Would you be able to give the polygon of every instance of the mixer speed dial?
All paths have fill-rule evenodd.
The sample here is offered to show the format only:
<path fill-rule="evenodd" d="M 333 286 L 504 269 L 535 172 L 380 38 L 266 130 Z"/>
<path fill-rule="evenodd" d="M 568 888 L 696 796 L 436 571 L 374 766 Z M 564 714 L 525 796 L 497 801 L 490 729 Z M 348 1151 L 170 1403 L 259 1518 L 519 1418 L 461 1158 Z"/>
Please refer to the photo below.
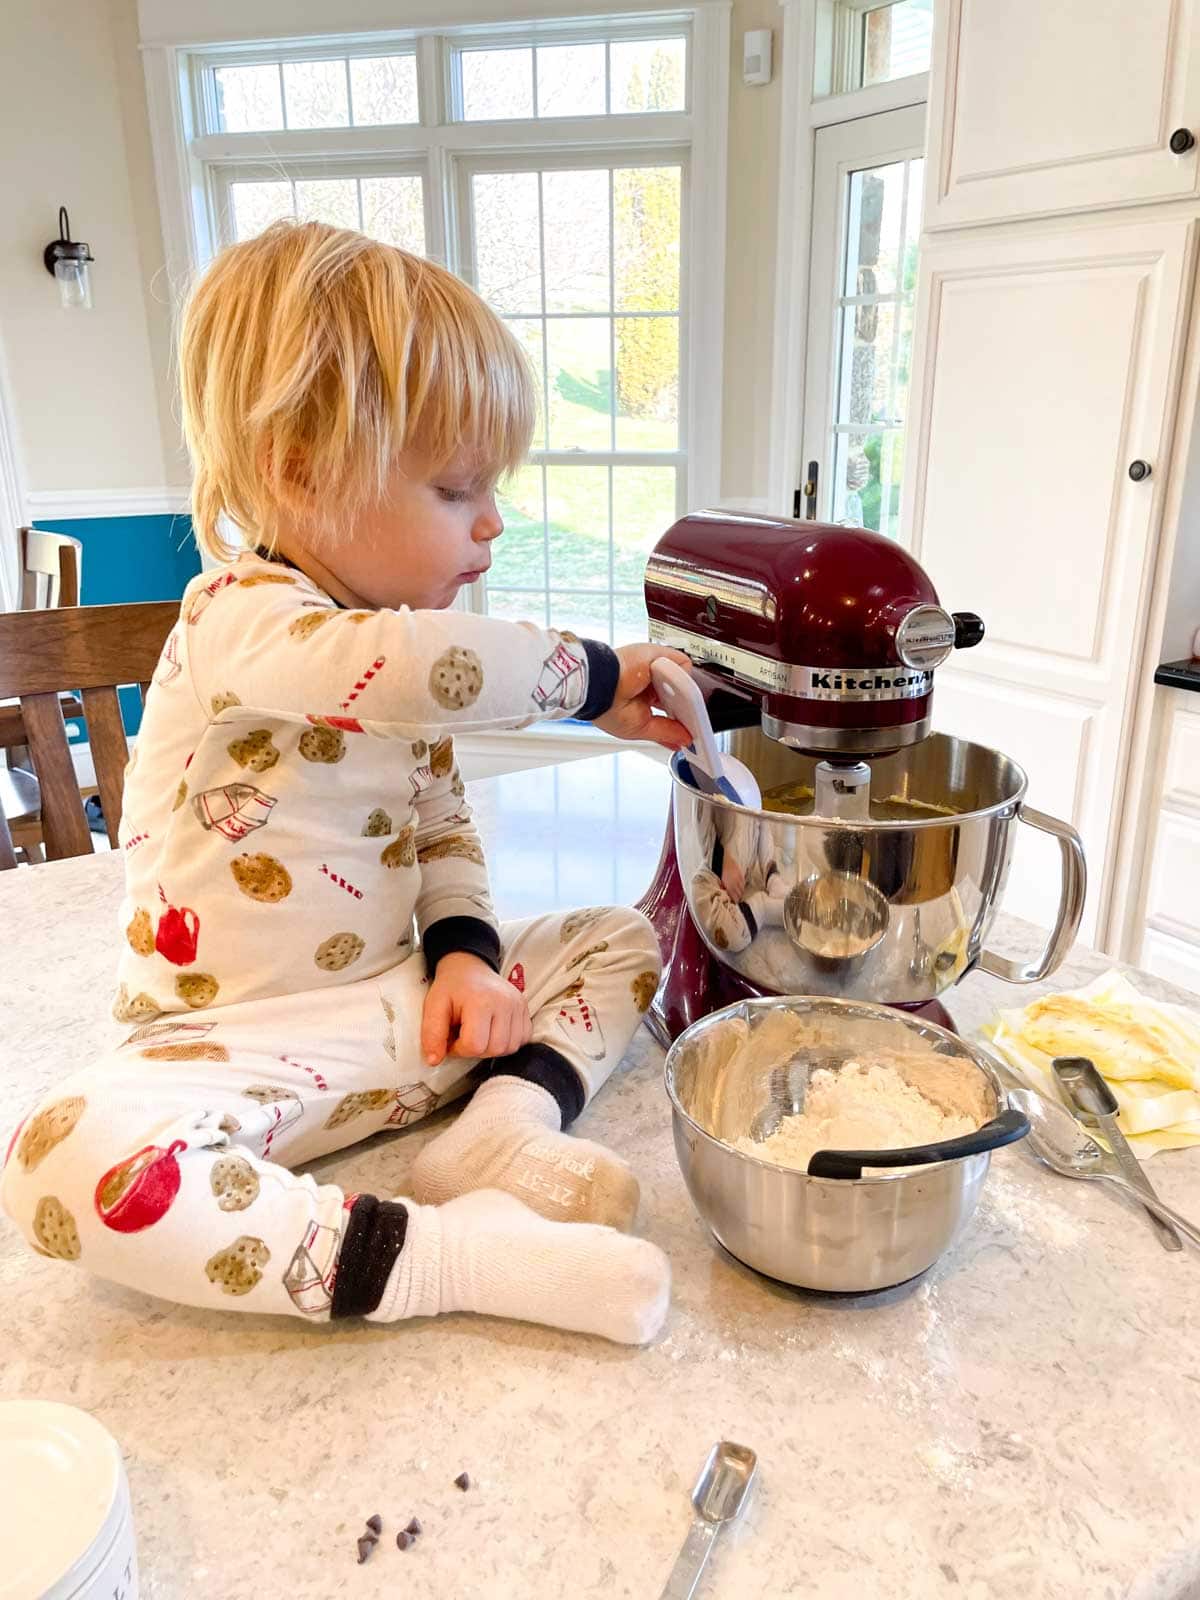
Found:
<path fill-rule="evenodd" d="M 918 605 L 905 615 L 896 630 L 895 643 L 898 656 L 905 665 L 916 669 L 930 670 L 942 664 L 950 655 L 955 645 L 956 629 L 954 619 L 940 607 L 932 605 Z"/>

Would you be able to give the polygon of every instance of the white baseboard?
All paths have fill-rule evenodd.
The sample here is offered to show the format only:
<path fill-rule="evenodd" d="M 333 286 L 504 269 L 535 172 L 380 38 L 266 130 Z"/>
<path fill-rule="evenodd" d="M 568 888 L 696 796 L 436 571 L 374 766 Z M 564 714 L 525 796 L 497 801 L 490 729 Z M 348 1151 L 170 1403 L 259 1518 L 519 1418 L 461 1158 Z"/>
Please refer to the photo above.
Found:
<path fill-rule="evenodd" d="M 30 491 L 24 496 L 27 514 L 30 520 L 93 518 L 122 518 L 147 515 L 182 514 L 190 510 L 190 490 L 185 487 L 148 487 L 119 490 L 90 490 Z"/>

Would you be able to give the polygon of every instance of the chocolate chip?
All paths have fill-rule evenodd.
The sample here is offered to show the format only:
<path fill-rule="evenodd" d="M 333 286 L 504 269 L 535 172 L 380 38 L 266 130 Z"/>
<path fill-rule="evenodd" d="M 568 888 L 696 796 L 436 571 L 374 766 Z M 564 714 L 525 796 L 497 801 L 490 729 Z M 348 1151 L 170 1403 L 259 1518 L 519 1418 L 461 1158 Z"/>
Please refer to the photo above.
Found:
<path fill-rule="evenodd" d="M 471 1487 L 471 1481 L 469 1475 L 464 1471 L 454 1480 L 455 1486 L 459 1488 L 461 1491 L 465 1492 Z"/>
<path fill-rule="evenodd" d="M 382 1532 L 382 1518 L 377 1512 L 367 1519 L 366 1526 L 369 1529 L 377 1536 Z"/>
<path fill-rule="evenodd" d="M 422 1534 L 423 1530 L 422 1525 L 418 1518 L 414 1516 L 410 1521 L 405 1530 L 410 1536 L 416 1537 Z"/>
<path fill-rule="evenodd" d="M 396 1537 L 396 1543 L 399 1549 L 406 1550 L 415 1542 L 415 1536 L 406 1530 L 398 1533 Z"/>
<path fill-rule="evenodd" d="M 373 1537 L 364 1536 L 357 1541 L 358 1557 L 358 1564 L 362 1564 L 368 1559 L 378 1541 Z"/>

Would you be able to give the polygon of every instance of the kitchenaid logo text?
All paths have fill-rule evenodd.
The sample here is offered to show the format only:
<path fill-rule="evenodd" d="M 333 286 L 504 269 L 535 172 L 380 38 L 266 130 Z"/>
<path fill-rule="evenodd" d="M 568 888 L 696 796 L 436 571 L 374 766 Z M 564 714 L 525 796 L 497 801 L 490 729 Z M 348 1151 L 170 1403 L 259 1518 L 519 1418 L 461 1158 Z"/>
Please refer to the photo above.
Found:
<path fill-rule="evenodd" d="M 908 668 L 824 668 L 810 667 L 805 670 L 804 688 L 800 691 L 807 699 L 882 700 L 916 698 L 930 693 L 933 682 L 933 671 Z"/>

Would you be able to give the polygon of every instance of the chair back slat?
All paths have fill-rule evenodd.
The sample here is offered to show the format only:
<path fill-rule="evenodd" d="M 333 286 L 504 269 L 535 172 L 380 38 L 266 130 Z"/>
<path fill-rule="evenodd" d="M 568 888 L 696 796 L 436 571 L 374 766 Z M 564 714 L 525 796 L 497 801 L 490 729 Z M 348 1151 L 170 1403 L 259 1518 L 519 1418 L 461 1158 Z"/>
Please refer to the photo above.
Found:
<path fill-rule="evenodd" d="M 27 610 L 78 606 L 80 598 L 82 543 L 71 536 L 29 527 L 20 529 L 22 557 L 22 607 Z"/>
<path fill-rule="evenodd" d="M 124 770 L 128 760 L 128 751 L 117 690 L 113 687 L 84 689 L 82 693 L 84 715 L 108 837 L 112 848 L 117 848 L 122 806 Z"/>
<path fill-rule="evenodd" d="M 0 871 L 15 868 L 17 863 L 10 832 L 6 819 L 0 807 Z"/>
<path fill-rule="evenodd" d="M 91 853 L 93 848 L 78 781 L 70 754 L 61 707 L 56 692 L 21 695 L 21 705 L 31 759 L 41 793 L 42 830 L 47 859 L 52 860 Z"/>
<path fill-rule="evenodd" d="M 18 696 L 31 763 L 40 785 L 43 834 L 48 859 L 92 853 L 92 841 L 66 736 L 59 691 L 80 691 L 110 840 L 115 846 L 122 807 L 123 774 L 128 755 L 116 689 L 122 685 L 137 685 L 146 693 L 164 644 L 178 617 L 178 605 L 170 602 L 28 611 L 0 615 L 0 700 Z M 0 839 L 0 869 L 9 864 Z"/>

